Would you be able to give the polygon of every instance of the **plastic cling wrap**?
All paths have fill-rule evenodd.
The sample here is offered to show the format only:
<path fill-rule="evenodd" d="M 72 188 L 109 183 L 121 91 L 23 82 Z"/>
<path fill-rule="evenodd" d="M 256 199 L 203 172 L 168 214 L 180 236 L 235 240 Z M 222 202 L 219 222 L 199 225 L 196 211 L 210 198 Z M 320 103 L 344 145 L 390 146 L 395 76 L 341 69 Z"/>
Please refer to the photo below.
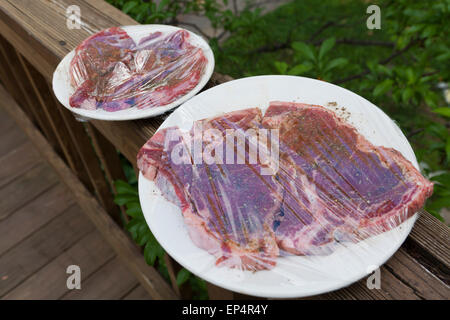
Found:
<path fill-rule="evenodd" d="M 165 32 L 154 31 L 144 35 L 139 35 L 139 41 L 135 36 L 118 27 L 114 27 L 95 34 L 84 41 L 76 48 L 75 55 L 70 64 L 70 79 L 74 92 L 71 96 L 69 102 L 71 107 L 92 110 L 102 109 L 108 111 L 118 111 L 133 107 L 140 109 L 151 108 L 166 105 L 174 101 L 196 87 L 205 71 L 207 60 L 201 48 L 190 43 L 190 33 L 184 30 Z"/>
<path fill-rule="evenodd" d="M 399 152 L 394 149 L 372 144 L 352 126 L 331 110 L 317 105 L 273 101 L 264 113 L 258 108 L 248 108 L 219 115 L 215 117 L 194 121 L 190 131 L 171 126 L 161 129 L 143 146 L 138 155 L 138 165 L 145 178 L 154 182 L 164 198 L 179 207 L 190 237 L 194 244 L 215 257 L 215 267 L 257 272 L 274 269 L 282 258 L 297 256 L 311 257 L 332 255 L 339 248 L 345 248 L 394 229 L 414 215 L 432 193 L 433 185 Z"/>

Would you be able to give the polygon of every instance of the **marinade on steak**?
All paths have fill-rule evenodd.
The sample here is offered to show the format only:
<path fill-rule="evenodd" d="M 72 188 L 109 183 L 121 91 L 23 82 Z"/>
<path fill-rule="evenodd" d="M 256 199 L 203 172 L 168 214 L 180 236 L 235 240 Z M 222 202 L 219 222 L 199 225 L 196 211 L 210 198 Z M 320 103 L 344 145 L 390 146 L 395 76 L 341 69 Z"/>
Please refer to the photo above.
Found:
<path fill-rule="evenodd" d="M 432 184 L 420 175 L 416 168 L 397 151 L 389 148 L 374 146 L 353 128 L 324 107 L 297 103 L 272 102 L 263 118 L 258 108 L 237 111 L 210 119 L 196 121 L 194 126 L 201 122 L 203 129 L 216 128 L 225 136 L 225 129 L 277 129 L 279 133 L 279 170 L 272 175 L 259 175 L 259 169 L 267 163 L 248 164 L 193 164 L 192 153 L 186 152 L 182 153 L 190 159 L 186 164 L 176 164 L 172 161 L 173 151 L 181 145 L 186 150 L 191 149 L 195 139 L 212 140 L 207 137 L 197 137 L 192 130 L 181 138 L 176 138 L 181 134 L 179 128 L 169 128 L 161 130 L 144 145 L 138 156 L 138 165 L 145 177 L 156 182 L 164 197 L 180 207 L 191 238 L 197 246 L 206 250 L 217 258 L 216 264 L 247 270 L 271 269 L 276 263 L 276 257 L 284 254 L 307 255 L 320 255 L 333 253 L 338 242 L 356 242 L 396 227 L 416 212 L 432 192 Z M 247 150 L 235 144 L 237 151 L 246 155 Z"/>
<path fill-rule="evenodd" d="M 70 64 L 71 85 L 75 88 L 75 92 L 71 95 L 69 102 L 72 107 L 92 110 L 101 109 L 108 111 L 116 111 L 136 107 L 140 109 L 167 105 L 186 93 L 197 85 L 204 71 L 207 61 L 201 49 L 190 44 L 188 40 L 190 34 L 182 29 L 165 36 L 160 32 L 150 33 L 137 44 L 122 28 L 114 27 L 95 34 L 84 41 L 76 48 L 75 55 Z"/>
<path fill-rule="evenodd" d="M 144 145 L 138 156 L 138 166 L 146 178 L 154 180 L 166 199 L 180 206 L 190 237 L 197 246 L 206 250 L 217 258 L 216 263 L 222 266 L 236 267 L 248 270 L 270 269 L 275 263 L 275 258 L 279 255 L 278 248 L 272 228 L 275 214 L 279 210 L 281 201 L 281 190 L 273 175 L 260 175 L 261 163 L 249 164 L 248 153 L 248 145 L 239 145 L 233 137 L 236 162 L 238 157 L 244 157 L 240 160 L 246 164 L 228 164 L 224 161 L 219 161 L 208 164 L 204 160 L 195 165 L 193 150 L 196 139 L 203 139 L 204 148 L 214 142 L 204 134 L 196 135 L 193 130 L 183 136 L 178 128 L 171 127 L 161 130 Z M 241 129 L 244 136 L 247 129 L 259 127 L 262 117 L 260 109 L 255 108 L 229 113 L 220 117 L 200 121 L 204 133 L 208 129 L 215 128 L 226 141 L 227 129 Z M 180 164 L 179 159 L 174 160 L 181 153 L 186 161 Z"/>
<path fill-rule="evenodd" d="M 413 165 L 394 149 L 374 146 L 351 126 L 337 117 L 335 113 L 321 106 L 296 103 L 272 102 L 267 110 L 262 122 L 266 128 L 279 129 L 280 141 L 280 169 L 277 175 L 284 191 L 283 202 L 281 209 L 282 215 L 275 230 L 277 241 L 281 250 L 300 255 L 328 254 L 334 250 L 336 242 L 350 241 L 356 242 L 371 236 L 393 229 L 415 213 L 432 193 L 433 184 L 426 180 Z"/>

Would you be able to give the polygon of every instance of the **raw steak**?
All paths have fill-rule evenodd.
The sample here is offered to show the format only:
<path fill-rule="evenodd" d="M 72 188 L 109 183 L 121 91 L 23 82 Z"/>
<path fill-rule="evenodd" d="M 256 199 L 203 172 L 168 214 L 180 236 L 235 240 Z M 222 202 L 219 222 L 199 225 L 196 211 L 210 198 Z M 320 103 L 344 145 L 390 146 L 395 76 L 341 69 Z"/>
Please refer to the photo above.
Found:
<path fill-rule="evenodd" d="M 263 119 L 263 126 L 280 130 L 280 169 L 277 176 L 284 190 L 283 203 L 281 208 L 282 216 L 278 220 L 275 232 L 280 249 L 296 254 L 307 255 L 331 253 L 336 242 L 349 241 L 356 242 L 371 236 L 393 229 L 415 213 L 432 193 L 432 184 L 423 177 L 413 165 L 394 149 L 374 146 L 351 126 L 340 119 L 332 112 L 321 106 L 280 102 L 272 102 Z"/>
<path fill-rule="evenodd" d="M 180 206 L 191 238 L 197 246 L 206 250 L 217 258 L 216 264 L 249 270 L 267 269 L 272 267 L 279 253 L 272 228 L 275 214 L 279 211 L 281 200 L 281 190 L 273 175 L 260 175 L 261 163 L 249 164 L 248 154 L 249 142 L 241 144 L 233 137 L 231 146 L 235 151 L 234 163 L 240 157 L 245 164 L 226 164 L 219 160 L 208 164 L 205 158 L 199 164 L 195 164 L 193 149 L 196 142 L 203 142 L 202 151 L 216 142 L 220 149 L 225 146 L 222 142 L 207 135 L 208 129 L 216 129 L 216 134 L 226 141 L 227 129 L 241 129 L 244 137 L 247 129 L 260 127 L 261 110 L 255 108 L 229 113 L 220 117 L 199 121 L 195 124 L 202 127 L 203 134 L 198 135 L 194 130 L 183 136 L 178 128 L 168 128 L 160 131 L 144 145 L 138 156 L 138 166 L 146 178 L 154 180 L 166 199 Z M 174 159 L 182 154 L 187 163 L 178 164 L 180 159 Z"/>
<path fill-rule="evenodd" d="M 138 166 L 146 178 L 154 181 L 165 198 L 180 207 L 191 238 L 197 246 L 206 250 L 217 258 L 217 265 L 250 270 L 270 269 L 275 265 L 277 256 L 289 254 L 302 255 L 320 255 L 332 253 L 340 242 L 356 242 L 396 227 L 416 212 L 432 193 L 432 184 L 420 175 L 417 169 L 396 150 L 374 146 L 353 128 L 324 107 L 297 103 L 272 102 L 263 118 L 258 108 L 233 112 L 214 118 L 196 121 L 191 131 L 183 133 L 179 128 L 168 128 L 161 130 L 145 144 L 138 155 Z M 233 139 L 231 145 L 236 152 L 235 164 L 220 163 L 228 154 L 217 152 L 222 140 L 230 136 L 230 128 L 244 133 L 244 143 Z M 267 150 L 259 155 L 256 162 L 250 162 L 250 148 L 255 148 L 250 131 L 272 129 L 279 133 L 279 142 L 257 140 L 257 150 Z M 212 161 L 199 163 L 194 151 L 198 142 L 202 143 L 201 150 L 211 155 Z M 277 169 L 273 170 L 274 153 L 268 152 L 274 143 L 278 147 Z M 198 134 L 197 127 L 202 132 L 216 128 L 215 135 Z M 261 169 L 271 168 L 273 173 L 261 175 Z"/>
<path fill-rule="evenodd" d="M 190 44 L 188 40 L 189 36 L 188 32 L 181 30 L 165 36 L 159 32 L 152 33 L 142 39 L 138 44 L 121 28 L 114 27 L 95 34 L 84 41 L 77 47 L 70 66 L 71 84 L 76 90 L 70 98 L 71 107 L 93 110 L 101 108 L 107 111 L 117 111 L 132 107 L 143 108 L 160 106 L 169 104 L 195 87 L 198 83 L 206 65 L 207 61 L 201 49 Z"/>

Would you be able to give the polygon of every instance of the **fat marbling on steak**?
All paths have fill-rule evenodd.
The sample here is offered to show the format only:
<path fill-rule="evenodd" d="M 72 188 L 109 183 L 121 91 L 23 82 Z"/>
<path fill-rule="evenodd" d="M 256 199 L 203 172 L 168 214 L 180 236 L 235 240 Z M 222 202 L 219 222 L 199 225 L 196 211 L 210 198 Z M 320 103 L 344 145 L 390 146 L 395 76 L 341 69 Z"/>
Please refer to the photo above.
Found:
<path fill-rule="evenodd" d="M 289 254 L 302 255 L 320 255 L 332 253 L 340 242 L 357 242 L 371 236 L 393 229 L 414 214 L 423 204 L 432 191 L 432 183 L 423 178 L 413 165 L 394 149 L 374 146 L 353 128 L 324 107 L 297 103 L 272 102 L 263 118 L 258 108 L 241 110 L 212 118 L 197 121 L 188 133 L 175 127 L 162 129 L 144 145 L 138 155 L 138 166 L 146 178 L 154 181 L 164 197 L 180 207 L 191 238 L 197 246 L 216 256 L 216 265 L 249 270 L 269 269 L 276 265 L 276 256 Z M 241 146 L 236 142 L 232 147 L 246 160 L 242 164 L 195 163 L 192 150 L 195 140 L 210 143 L 215 140 L 210 137 L 195 134 L 194 128 L 200 124 L 203 129 L 216 128 L 222 138 L 229 134 L 227 129 L 276 129 L 279 134 L 279 161 L 278 170 L 268 175 L 261 175 L 259 170 L 268 164 L 260 159 L 251 165 L 248 157 L 249 145 Z M 180 164 L 172 157 L 181 155 L 188 160 Z"/>

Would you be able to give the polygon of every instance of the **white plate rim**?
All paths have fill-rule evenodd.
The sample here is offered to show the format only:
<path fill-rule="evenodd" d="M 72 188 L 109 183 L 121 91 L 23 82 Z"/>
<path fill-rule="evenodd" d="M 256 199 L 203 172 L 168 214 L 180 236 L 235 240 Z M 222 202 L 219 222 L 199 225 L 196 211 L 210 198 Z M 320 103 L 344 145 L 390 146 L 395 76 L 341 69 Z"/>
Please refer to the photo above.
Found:
<path fill-rule="evenodd" d="M 152 31 L 160 31 L 166 33 L 181 30 L 187 31 L 190 35 L 188 40 L 201 48 L 208 62 L 198 84 L 186 94 L 169 104 L 157 107 L 138 110 L 133 108 L 112 112 L 101 110 L 89 110 L 71 107 L 69 103 L 69 98 L 73 90 L 70 85 L 69 70 L 70 63 L 75 53 L 75 48 L 71 51 L 62 59 L 53 73 L 52 86 L 55 95 L 59 102 L 66 108 L 72 112 L 84 118 L 109 121 L 118 121 L 142 119 L 160 115 L 178 106 L 192 97 L 200 91 L 207 83 L 211 77 L 215 66 L 214 54 L 208 43 L 199 35 L 186 29 L 170 25 L 152 24 L 146 25 L 132 25 L 119 27 L 129 33 L 145 30 Z M 63 85 L 65 81 L 67 86 Z"/>
<path fill-rule="evenodd" d="M 232 291 L 254 296 L 258 297 L 273 298 L 297 298 L 316 295 L 340 289 L 349 285 L 357 281 L 370 274 L 371 270 L 355 275 L 337 283 L 330 284 L 326 289 L 322 288 L 307 291 L 300 289 L 297 293 L 269 292 L 256 291 L 242 286 L 208 277 L 194 269 L 186 260 L 176 254 L 171 247 L 164 246 L 164 241 L 157 237 L 157 232 L 151 216 L 148 212 L 151 205 L 148 200 L 148 196 L 146 192 L 154 188 L 154 184 L 145 178 L 140 171 L 138 183 L 140 203 L 148 226 L 167 253 L 185 268 L 194 274 L 215 285 Z M 167 124 L 171 118 L 176 117 L 179 112 L 183 112 L 184 106 L 195 103 L 195 99 L 208 91 L 215 90 L 220 86 L 231 86 L 255 79 L 265 79 L 269 80 L 274 78 L 297 79 L 305 79 L 309 81 L 323 84 L 324 82 L 319 80 L 302 77 L 290 76 L 280 76 L 264 75 L 233 80 L 206 90 L 196 97 L 185 103 L 167 118 L 157 131 L 170 125 Z M 399 236 L 395 243 L 388 248 L 384 254 L 382 259 L 378 259 L 377 264 L 378 267 L 385 263 L 401 246 L 409 234 L 418 216 L 416 212 L 413 216 L 399 226 L 388 232 L 396 232 L 400 229 Z M 398 133 L 406 142 L 412 154 L 413 158 L 407 157 L 417 169 L 418 165 L 411 147 L 406 138 L 394 122 L 379 108 L 360 96 L 344 88 L 326 82 L 326 84 L 346 91 L 347 93 L 355 96 L 369 104 L 373 107 L 385 117 L 390 120 L 395 127 L 399 130 Z M 180 218 L 182 219 L 180 210 Z"/>

